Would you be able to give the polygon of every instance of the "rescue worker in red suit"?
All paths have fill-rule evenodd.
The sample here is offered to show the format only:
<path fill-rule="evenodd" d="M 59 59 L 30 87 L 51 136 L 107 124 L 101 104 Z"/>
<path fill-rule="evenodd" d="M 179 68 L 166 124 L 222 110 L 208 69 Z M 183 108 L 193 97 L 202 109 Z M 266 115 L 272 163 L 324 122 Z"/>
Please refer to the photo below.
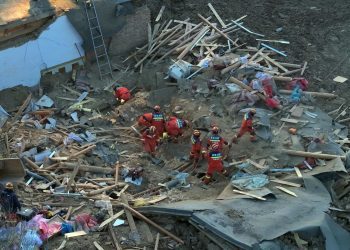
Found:
<path fill-rule="evenodd" d="M 153 114 L 151 113 L 146 113 L 142 115 L 141 115 L 138 120 L 138 124 L 139 126 L 149 128 L 151 125 L 152 127 L 153 118 Z"/>
<path fill-rule="evenodd" d="M 120 104 L 124 104 L 127 101 L 131 99 L 131 94 L 128 88 L 124 87 L 121 87 L 113 86 L 114 94 L 115 97 L 118 102 L 120 102 Z"/>
<path fill-rule="evenodd" d="M 250 135 L 250 141 L 254 142 L 257 140 L 256 137 L 255 131 L 253 127 L 253 119 L 256 113 L 256 110 L 254 109 L 249 109 L 251 110 L 246 113 L 245 113 L 243 118 L 241 126 L 239 132 L 234 136 L 232 141 L 233 143 L 237 143 L 238 142 L 238 138 L 242 137 L 244 134 L 248 132 Z"/>
<path fill-rule="evenodd" d="M 200 138 L 201 132 L 198 130 L 194 130 L 191 139 L 191 144 L 190 159 L 193 160 L 193 169 L 195 170 L 197 167 L 202 154 L 202 142 Z"/>
<path fill-rule="evenodd" d="M 163 137 L 163 133 L 165 132 L 165 121 L 164 116 L 159 105 L 156 105 L 153 110 L 152 117 L 151 125 L 156 127 L 156 134 L 157 134 L 159 138 Z"/>
<path fill-rule="evenodd" d="M 145 130 L 142 135 L 142 139 L 144 147 L 144 150 L 152 156 L 155 157 L 155 152 L 159 141 L 156 132 L 156 128 L 153 126 L 151 126 L 151 127 Z"/>
<path fill-rule="evenodd" d="M 209 149 L 213 144 L 218 143 L 219 147 L 219 150 L 222 151 L 224 146 L 224 145 L 228 145 L 228 142 L 223 138 L 219 135 L 219 128 L 217 126 L 213 126 L 211 132 L 211 133 L 208 138 L 207 143 L 207 149 Z"/>
<path fill-rule="evenodd" d="M 183 133 L 183 129 L 188 126 L 188 121 L 186 120 L 181 119 L 174 116 L 170 117 L 169 121 L 166 122 L 165 127 L 166 130 L 169 137 L 175 141 L 177 141 L 178 137 L 182 135 Z"/>
<path fill-rule="evenodd" d="M 226 176 L 227 177 L 228 176 L 228 172 L 224 169 L 223 164 L 223 156 L 219 148 L 219 144 L 215 143 L 210 147 L 209 152 L 210 153 L 207 153 L 206 157 L 208 160 L 208 167 L 206 175 L 202 178 L 203 183 L 207 185 L 211 182 L 214 172 L 219 172 Z"/>

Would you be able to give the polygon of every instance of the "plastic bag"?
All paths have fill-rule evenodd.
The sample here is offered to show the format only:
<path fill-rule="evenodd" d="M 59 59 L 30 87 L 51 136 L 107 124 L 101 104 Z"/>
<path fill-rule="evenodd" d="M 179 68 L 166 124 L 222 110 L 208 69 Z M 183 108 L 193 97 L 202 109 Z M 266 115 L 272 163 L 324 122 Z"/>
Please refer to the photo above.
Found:
<path fill-rule="evenodd" d="M 259 189 L 263 187 L 267 184 L 269 183 L 268 176 L 263 174 L 252 175 L 248 174 L 238 173 L 234 175 L 233 175 L 231 179 L 231 184 L 235 187 L 246 190 L 254 190 Z"/>
<path fill-rule="evenodd" d="M 39 236 L 36 232 L 35 230 L 28 230 L 24 236 L 21 241 L 21 249 L 31 250 L 38 249 L 42 244 L 43 243 Z"/>

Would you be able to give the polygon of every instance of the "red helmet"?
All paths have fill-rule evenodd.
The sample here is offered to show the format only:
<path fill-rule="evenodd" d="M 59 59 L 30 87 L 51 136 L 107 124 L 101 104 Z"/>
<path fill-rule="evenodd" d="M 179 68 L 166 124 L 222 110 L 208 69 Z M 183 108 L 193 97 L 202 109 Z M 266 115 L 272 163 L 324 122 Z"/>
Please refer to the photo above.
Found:
<path fill-rule="evenodd" d="M 219 144 L 218 143 L 214 143 L 211 147 L 211 150 L 214 151 L 220 150 L 219 149 Z"/>
<path fill-rule="evenodd" d="M 149 129 L 150 133 L 153 133 L 151 134 L 155 133 L 156 129 L 156 127 L 155 126 L 151 126 Z"/>
<path fill-rule="evenodd" d="M 219 127 L 217 126 L 213 126 L 212 129 L 213 134 L 214 133 L 218 133 L 219 131 Z"/>
<path fill-rule="evenodd" d="M 159 105 L 156 105 L 156 107 L 155 105 L 153 109 L 155 110 L 153 111 L 160 112 L 161 108 Z"/>

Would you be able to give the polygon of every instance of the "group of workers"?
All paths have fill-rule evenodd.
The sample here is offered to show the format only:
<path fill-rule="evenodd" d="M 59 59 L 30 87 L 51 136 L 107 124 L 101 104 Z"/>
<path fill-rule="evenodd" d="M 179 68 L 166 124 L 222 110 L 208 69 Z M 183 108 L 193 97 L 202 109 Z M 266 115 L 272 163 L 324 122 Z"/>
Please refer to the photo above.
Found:
<path fill-rule="evenodd" d="M 219 126 L 212 126 L 210 135 L 207 138 L 205 146 L 201 138 L 201 131 L 197 129 L 193 131 L 191 138 L 191 145 L 190 158 L 193 162 L 193 170 L 195 171 L 201 159 L 207 159 L 208 163 L 208 168 L 206 174 L 203 179 L 203 183 L 207 185 L 211 182 L 214 172 L 219 172 L 228 177 L 228 172 L 224 169 L 223 162 L 224 154 L 223 150 L 225 145 L 230 148 L 233 143 L 238 143 L 238 139 L 246 133 L 250 133 L 250 141 L 254 142 L 256 139 L 255 131 L 253 125 L 253 119 L 256 113 L 256 109 L 251 109 L 244 115 L 239 132 L 233 137 L 231 144 L 219 135 Z M 161 139 L 169 138 L 171 141 L 177 142 L 178 137 L 182 135 L 185 128 L 189 126 L 188 121 L 180 118 L 175 115 L 167 119 L 161 110 L 160 106 L 156 105 L 151 113 L 146 113 L 140 116 L 138 120 L 138 125 L 145 128 L 142 134 L 142 138 L 144 150 L 153 157 L 155 157 L 156 149 L 159 144 Z"/>
<path fill-rule="evenodd" d="M 146 113 L 140 116 L 138 120 L 138 125 L 142 127 L 146 128 L 142 134 L 142 139 L 145 151 L 154 157 L 155 155 L 156 149 L 159 144 L 161 139 L 165 139 L 168 138 L 173 141 L 177 143 L 178 137 L 182 136 L 184 130 L 188 125 L 188 121 L 180 118 L 174 115 L 167 120 L 161 110 L 160 105 L 155 105 L 152 113 Z"/>

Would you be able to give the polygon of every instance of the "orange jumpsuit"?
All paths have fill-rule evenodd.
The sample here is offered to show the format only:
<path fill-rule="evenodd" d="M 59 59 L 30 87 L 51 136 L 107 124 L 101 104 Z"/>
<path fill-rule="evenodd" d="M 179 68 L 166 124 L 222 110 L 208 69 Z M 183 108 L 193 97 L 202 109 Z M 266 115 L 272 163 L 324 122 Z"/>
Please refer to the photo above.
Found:
<path fill-rule="evenodd" d="M 252 138 L 253 137 L 255 136 L 255 132 L 253 126 L 253 117 L 248 111 L 244 116 L 244 118 L 243 118 L 239 133 L 237 135 L 238 138 L 242 136 L 246 133 L 249 132 Z"/>
<path fill-rule="evenodd" d="M 156 148 L 158 144 L 158 136 L 154 133 L 155 134 L 150 134 L 149 131 L 146 130 L 142 135 L 143 143 L 144 146 L 144 150 L 148 153 L 149 153 L 153 154 L 156 150 Z"/>
<path fill-rule="evenodd" d="M 117 100 L 121 100 L 121 99 L 125 101 L 125 102 L 131 99 L 131 94 L 128 88 L 124 87 L 120 87 L 115 90 L 115 98 L 119 99 Z"/>
<path fill-rule="evenodd" d="M 200 139 L 200 136 L 196 136 L 192 135 L 191 140 L 191 147 L 190 158 L 196 160 L 194 161 L 198 161 L 200 159 L 202 147 L 202 143 Z"/>
<path fill-rule="evenodd" d="M 148 128 L 148 127 L 152 126 L 153 116 L 153 114 L 151 113 L 146 113 L 142 115 L 141 115 L 138 120 L 138 125 L 140 126 L 144 126 Z"/>
<path fill-rule="evenodd" d="M 154 112 L 152 115 L 152 118 L 151 125 L 156 127 L 156 134 L 160 137 L 162 136 L 164 131 L 165 131 L 165 124 L 164 115 L 162 113 L 158 112 Z"/>
<path fill-rule="evenodd" d="M 208 139 L 207 142 L 207 148 L 208 148 L 214 144 L 214 143 L 218 143 L 219 145 L 219 150 L 222 151 L 224 144 L 226 145 L 229 143 L 226 140 L 219 135 L 217 134 L 211 134 Z"/>
<path fill-rule="evenodd" d="M 175 137 L 175 138 L 182 135 L 184 126 L 183 120 L 179 119 L 176 117 L 170 117 L 170 120 L 165 124 L 165 128 L 167 132 L 170 137 Z"/>
<path fill-rule="evenodd" d="M 221 152 L 217 151 L 218 152 L 211 152 L 206 155 L 206 157 L 208 160 L 208 167 L 207 172 L 203 179 L 204 184 L 209 184 L 214 173 L 215 172 L 221 172 L 223 175 L 228 176 L 228 174 L 226 170 L 224 169 L 223 164 L 223 159 L 222 161 L 223 156 Z"/>

